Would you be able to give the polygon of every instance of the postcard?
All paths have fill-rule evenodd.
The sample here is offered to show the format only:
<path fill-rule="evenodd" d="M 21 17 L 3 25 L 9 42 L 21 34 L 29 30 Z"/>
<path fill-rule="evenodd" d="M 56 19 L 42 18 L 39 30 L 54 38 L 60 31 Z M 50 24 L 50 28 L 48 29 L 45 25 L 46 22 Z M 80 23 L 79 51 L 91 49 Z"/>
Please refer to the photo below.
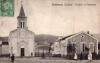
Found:
<path fill-rule="evenodd" d="M 100 57 L 100 12 L 100 1 L 98 0 L 0 0 L 0 63 L 45 63 L 62 63 L 82 63 L 80 62 L 87 63 L 99 63 Z"/>

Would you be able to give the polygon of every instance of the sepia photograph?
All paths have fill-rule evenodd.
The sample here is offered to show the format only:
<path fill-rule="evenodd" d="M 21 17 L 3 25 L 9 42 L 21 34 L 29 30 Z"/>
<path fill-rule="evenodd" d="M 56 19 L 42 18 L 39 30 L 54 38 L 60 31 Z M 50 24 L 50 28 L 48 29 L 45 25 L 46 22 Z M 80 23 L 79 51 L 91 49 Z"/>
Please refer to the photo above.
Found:
<path fill-rule="evenodd" d="M 100 61 L 100 1 L 98 0 L 0 0 L 0 63 L 99 63 Z"/>

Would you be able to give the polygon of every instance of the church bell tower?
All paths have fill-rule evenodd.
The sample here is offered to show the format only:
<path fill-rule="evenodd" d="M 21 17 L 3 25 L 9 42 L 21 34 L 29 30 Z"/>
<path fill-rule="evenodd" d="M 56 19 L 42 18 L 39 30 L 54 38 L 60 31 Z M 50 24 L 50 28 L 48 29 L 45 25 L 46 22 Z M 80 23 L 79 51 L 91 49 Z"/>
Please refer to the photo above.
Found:
<path fill-rule="evenodd" d="M 23 5 L 21 5 L 21 7 L 19 15 L 17 18 L 18 20 L 18 24 L 17 28 L 24 29 L 28 29 L 27 24 L 27 17 L 25 15 L 24 8 L 23 10 Z"/>

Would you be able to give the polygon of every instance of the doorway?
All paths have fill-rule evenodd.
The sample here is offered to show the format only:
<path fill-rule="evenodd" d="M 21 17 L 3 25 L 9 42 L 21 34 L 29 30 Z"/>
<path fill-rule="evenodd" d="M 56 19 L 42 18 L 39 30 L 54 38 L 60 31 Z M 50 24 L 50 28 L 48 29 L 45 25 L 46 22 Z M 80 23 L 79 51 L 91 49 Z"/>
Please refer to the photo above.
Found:
<path fill-rule="evenodd" d="M 21 56 L 25 56 L 25 48 L 21 48 Z"/>
<path fill-rule="evenodd" d="M 91 43 L 89 45 L 89 50 L 92 52 L 94 52 L 94 45 L 95 44 Z"/>
<path fill-rule="evenodd" d="M 72 54 L 70 53 L 75 53 L 76 51 L 75 44 L 68 44 L 67 47 L 67 53 Z"/>

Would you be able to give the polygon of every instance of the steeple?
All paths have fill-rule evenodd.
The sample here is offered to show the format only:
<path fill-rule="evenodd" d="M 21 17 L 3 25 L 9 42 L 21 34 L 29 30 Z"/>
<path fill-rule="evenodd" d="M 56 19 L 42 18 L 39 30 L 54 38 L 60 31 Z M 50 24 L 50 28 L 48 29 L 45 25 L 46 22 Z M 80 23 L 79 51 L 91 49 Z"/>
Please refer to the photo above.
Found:
<path fill-rule="evenodd" d="M 18 21 L 18 27 L 17 28 L 23 29 L 27 29 L 27 17 L 25 15 L 24 9 L 22 4 L 21 3 L 20 13 L 19 11 L 19 16 L 17 17 Z"/>
<path fill-rule="evenodd" d="M 19 15 L 21 17 L 25 17 L 25 14 L 22 4 L 21 7 Z"/>
<path fill-rule="evenodd" d="M 24 13 L 23 3 L 22 5 L 23 1 L 21 0 L 21 6 L 20 10 L 19 17 L 25 17 L 25 11 Z"/>

